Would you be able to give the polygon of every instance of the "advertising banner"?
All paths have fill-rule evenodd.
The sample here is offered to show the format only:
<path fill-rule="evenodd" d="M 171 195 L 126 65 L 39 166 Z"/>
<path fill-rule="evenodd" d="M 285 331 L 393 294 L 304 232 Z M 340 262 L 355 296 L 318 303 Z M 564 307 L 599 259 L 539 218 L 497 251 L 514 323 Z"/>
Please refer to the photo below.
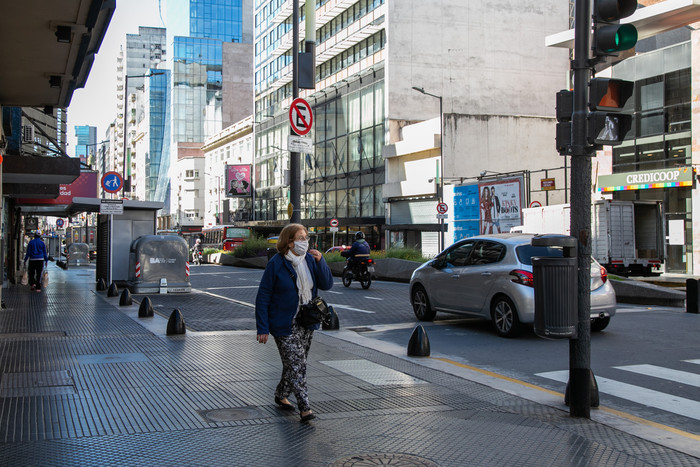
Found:
<path fill-rule="evenodd" d="M 226 193 L 227 197 L 246 197 L 251 196 L 251 192 L 252 188 L 251 183 L 251 165 L 226 165 L 225 171 L 226 183 Z"/>
<path fill-rule="evenodd" d="M 62 184 L 59 185 L 59 196 L 54 199 L 21 199 L 18 201 L 22 204 L 49 205 L 68 205 L 72 203 L 74 197 L 96 198 L 98 185 L 97 172 L 91 171 L 81 172 L 78 178 L 68 185 Z"/>

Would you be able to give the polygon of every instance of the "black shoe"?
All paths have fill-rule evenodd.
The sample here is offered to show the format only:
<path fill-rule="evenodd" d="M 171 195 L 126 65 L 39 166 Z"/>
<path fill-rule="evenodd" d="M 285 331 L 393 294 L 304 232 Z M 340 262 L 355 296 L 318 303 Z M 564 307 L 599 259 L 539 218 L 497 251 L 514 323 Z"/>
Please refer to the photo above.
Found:
<path fill-rule="evenodd" d="M 283 410 L 295 410 L 295 408 L 291 403 L 282 401 L 283 400 L 275 396 L 275 403 Z"/>
<path fill-rule="evenodd" d="M 309 414 L 301 416 L 301 422 L 304 423 L 305 423 L 316 418 L 315 414 L 313 413 L 309 413 Z"/>

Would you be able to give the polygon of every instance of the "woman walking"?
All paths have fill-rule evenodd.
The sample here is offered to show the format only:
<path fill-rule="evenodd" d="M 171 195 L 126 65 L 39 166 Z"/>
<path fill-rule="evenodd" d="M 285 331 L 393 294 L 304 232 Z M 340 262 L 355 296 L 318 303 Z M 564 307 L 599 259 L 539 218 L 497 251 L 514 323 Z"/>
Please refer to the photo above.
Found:
<path fill-rule="evenodd" d="M 306 384 L 306 373 L 307 359 L 314 330 L 319 328 L 319 324 L 303 328 L 298 322 L 297 317 L 300 305 L 308 303 L 317 295 L 318 289 L 329 290 L 333 284 L 332 274 L 321 253 L 314 249 L 308 250 L 308 235 L 305 227 L 299 224 L 289 224 L 282 231 L 277 242 L 278 253 L 271 258 L 263 274 L 256 299 L 256 312 L 257 342 L 266 344 L 270 333 L 274 337 L 283 365 L 283 372 L 274 394 L 275 403 L 285 410 L 294 410 L 294 406 L 286 399 L 293 391 L 303 423 L 315 418 L 309 403 Z"/>

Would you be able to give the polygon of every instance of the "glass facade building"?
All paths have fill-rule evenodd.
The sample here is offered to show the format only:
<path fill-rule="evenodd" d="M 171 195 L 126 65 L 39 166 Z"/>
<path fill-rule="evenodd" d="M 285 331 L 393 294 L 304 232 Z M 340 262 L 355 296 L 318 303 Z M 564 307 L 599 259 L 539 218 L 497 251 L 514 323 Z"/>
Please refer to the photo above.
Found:
<path fill-rule="evenodd" d="M 151 76 L 148 83 L 149 99 L 149 150 L 145 160 L 146 190 L 146 197 L 148 201 L 158 201 L 165 202 L 170 181 L 168 174 L 170 166 L 170 71 L 166 70 L 165 74 Z"/>
<path fill-rule="evenodd" d="M 80 158 L 81 162 L 87 164 L 89 156 L 96 153 L 96 136 L 97 128 L 93 126 L 75 126 L 76 145 L 75 150 L 75 157 Z"/>

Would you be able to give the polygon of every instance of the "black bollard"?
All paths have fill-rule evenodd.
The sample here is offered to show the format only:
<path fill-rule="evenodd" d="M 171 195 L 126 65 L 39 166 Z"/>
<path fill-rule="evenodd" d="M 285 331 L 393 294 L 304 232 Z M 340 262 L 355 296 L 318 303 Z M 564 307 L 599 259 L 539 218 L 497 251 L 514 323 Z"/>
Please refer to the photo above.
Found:
<path fill-rule="evenodd" d="M 186 332 L 186 328 L 184 318 L 182 314 L 179 309 L 174 309 L 168 321 L 166 332 L 166 335 L 185 334 Z"/>
<path fill-rule="evenodd" d="M 100 278 L 97 283 L 96 288 L 98 291 L 106 290 L 107 287 L 104 279 L 102 278 Z"/>
<path fill-rule="evenodd" d="M 599 403 L 600 403 L 598 386 L 592 369 L 589 369 L 590 373 L 591 380 L 590 385 L 590 407 L 599 407 Z M 565 395 L 564 402 L 567 407 L 570 407 L 570 382 L 567 382 L 565 391 Z"/>
<path fill-rule="evenodd" d="M 422 325 L 418 325 L 414 330 L 409 340 L 407 352 L 407 356 L 430 356 L 430 346 L 428 337 L 426 332 Z"/>
<path fill-rule="evenodd" d="M 329 306 L 328 309 L 330 315 L 328 321 L 324 321 L 322 324 L 322 330 L 339 330 L 339 319 L 337 314 L 332 306 Z"/>
<path fill-rule="evenodd" d="M 128 288 L 125 288 L 122 293 L 120 297 L 120 300 L 119 305 L 122 306 L 127 306 L 132 305 L 132 297 L 130 292 Z"/>
<path fill-rule="evenodd" d="M 686 280 L 686 313 L 698 313 L 700 310 L 700 305 L 699 300 L 700 290 L 699 286 L 700 282 L 696 279 L 690 278 Z"/>
<path fill-rule="evenodd" d="M 151 301 L 149 297 L 144 297 L 140 305 L 138 314 L 139 318 L 153 317 L 154 313 Z"/>
<path fill-rule="evenodd" d="M 114 297 L 118 295 L 119 295 L 118 288 L 117 286 L 113 281 L 108 288 L 107 296 L 110 297 Z"/>

